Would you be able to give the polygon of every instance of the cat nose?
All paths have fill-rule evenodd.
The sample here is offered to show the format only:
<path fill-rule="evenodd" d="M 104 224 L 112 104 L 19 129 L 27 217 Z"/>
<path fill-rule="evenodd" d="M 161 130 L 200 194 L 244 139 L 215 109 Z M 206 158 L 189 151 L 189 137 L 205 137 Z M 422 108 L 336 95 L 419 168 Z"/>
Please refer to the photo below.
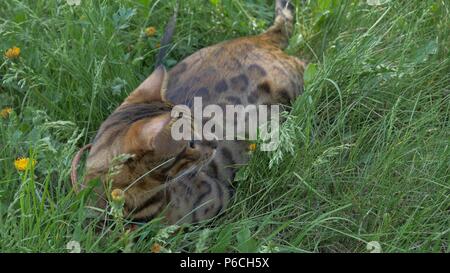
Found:
<path fill-rule="evenodd" d="M 195 148 L 195 144 L 194 140 L 190 140 L 192 141 L 189 141 L 189 146 L 192 150 L 193 149 Z"/>

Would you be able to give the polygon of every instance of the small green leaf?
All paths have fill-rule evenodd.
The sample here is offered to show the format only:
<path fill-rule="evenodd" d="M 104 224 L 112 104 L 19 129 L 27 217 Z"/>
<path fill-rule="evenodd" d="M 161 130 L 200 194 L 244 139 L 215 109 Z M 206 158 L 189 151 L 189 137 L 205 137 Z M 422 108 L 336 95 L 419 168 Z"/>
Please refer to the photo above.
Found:
<path fill-rule="evenodd" d="M 113 14 L 113 18 L 114 25 L 117 30 L 123 30 L 127 29 L 130 25 L 130 22 L 133 16 L 137 15 L 137 11 L 136 9 L 128 8 L 121 7 L 115 14 Z"/>
<path fill-rule="evenodd" d="M 308 65 L 304 74 L 304 81 L 305 85 L 309 85 L 315 78 L 317 74 L 318 69 L 317 64 L 316 64 L 313 63 Z"/>
<path fill-rule="evenodd" d="M 245 181 L 247 180 L 249 176 L 249 172 L 244 168 L 242 168 L 236 173 L 234 181 Z"/>
<path fill-rule="evenodd" d="M 204 229 L 200 234 L 199 239 L 198 239 L 196 244 L 195 251 L 196 253 L 200 253 L 205 252 L 208 247 L 207 246 L 207 241 L 211 232 L 212 231 L 208 229 Z"/>
<path fill-rule="evenodd" d="M 15 16 L 14 17 L 15 20 L 13 20 L 17 23 L 21 23 L 25 21 L 26 21 L 27 17 L 26 13 L 21 11 L 22 12 L 17 12 Z"/>
<path fill-rule="evenodd" d="M 119 77 L 116 77 L 113 81 L 111 87 L 113 96 L 114 95 L 121 95 L 124 90 L 125 92 L 126 85 L 127 87 L 127 82 Z"/>
<path fill-rule="evenodd" d="M 170 67 L 168 68 L 175 66 L 177 64 L 177 60 L 176 60 L 172 58 L 167 58 L 164 62 L 164 65 L 165 63 L 166 67 Z"/>
<path fill-rule="evenodd" d="M 211 252 L 216 253 L 222 253 L 226 251 L 227 249 L 231 244 L 231 240 L 233 235 L 232 230 L 233 232 L 233 227 L 230 223 L 230 225 L 225 226 L 220 232 L 217 237 L 218 237 L 216 244 L 211 248 Z"/>
<path fill-rule="evenodd" d="M 423 63 L 427 61 L 430 55 L 434 55 L 437 54 L 438 48 L 438 42 L 435 40 L 431 40 L 433 41 L 430 41 L 426 44 L 415 51 L 415 55 L 414 57 L 415 63 Z"/>
<path fill-rule="evenodd" d="M 246 253 L 255 252 L 257 248 L 257 243 L 251 236 L 251 232 L 249 228 L 245 227 L 236 235 L 238 243 L 237 249 L 238 247 L 239 252 Z"/>
<path fill-rule="evenodd" d="M 333 0 L 318 0 L 316 4 L 316 10 L 314 10 L 318 13 L 321 13 L 332 10 L 333 6 Z"/>
<path fill-rule="evenodd" d="M 220 2 L 220 0 L 210 0 L 210 3 L 215 6 L 218 6 Z"/>
<path fill-rule="evenodd" d="M 149 7 L 149 4 L 150 0 L 139 0 L 139 2 L 143 5 L 147 7 L 148 5 Z"/>

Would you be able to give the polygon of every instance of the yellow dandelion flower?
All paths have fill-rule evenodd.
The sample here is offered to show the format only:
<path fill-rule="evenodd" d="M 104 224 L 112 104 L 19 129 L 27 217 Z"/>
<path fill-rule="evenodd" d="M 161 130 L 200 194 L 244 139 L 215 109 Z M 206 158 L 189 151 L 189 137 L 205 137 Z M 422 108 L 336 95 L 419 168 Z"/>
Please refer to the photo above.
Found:
<path fill-rule="evenodd" d="M 0 116 L 5 119 L 8 118 L 8 117 L 13 110 L 11 107 L 7 107 L 3 109 L 0 112 Z"/>
<path fill-rule="evenodd" d="M 30 168 L 34 168 L 37 162 L 36 160 L 25 157 L 19 157 L 21 158 L 17 158 L 14 162 L 15 168 L 19 171 L 24 171 Z"/>
<path fill-rule="evenodd" d="M 156 33 L 156 28 L 152 26 L 151 27 L 147 27 L 145 30 L 145 33 L 147 37 L 150 37 L 155 35 Z"/>
<path fill-rule="evenodd" d="M 19 57 L 20 56 L 20 52 L 21 52 L 20 48 L 13 46 L 15 47 L 10 48 L 4 52 L 6 53 L 4 54 L 6 58 L 10 59 L 14 59 Z"/>
<path fill-rule="evenodd" d="M 253 143 L 249 145 L 249 150 L 251 151 L 255 151 L 257 147 L 258 146 L 254 143 Z"/>
<path fill-rule="evenodd" d="M 124 200 L 124 191 L 120 189 L 114 189 L 111 193 L 111 197 L 114 202 L 120 202 Z"/>
<path fill-rule="evenodd" d="M 157 243 L 154 243 L 151 248 L 151 252 L 154 253 L 160 253 L 161 251 L 161 245 Z"/>

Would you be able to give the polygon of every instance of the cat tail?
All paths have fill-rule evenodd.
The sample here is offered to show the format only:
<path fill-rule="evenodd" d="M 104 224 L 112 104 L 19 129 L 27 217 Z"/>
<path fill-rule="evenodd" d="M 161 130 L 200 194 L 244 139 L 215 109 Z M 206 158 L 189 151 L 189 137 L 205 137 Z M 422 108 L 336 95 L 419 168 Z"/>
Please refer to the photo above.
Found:
<path fill-rule="evenodd" d="M 163 36 L 160 43 L 160 49 L 156 58 L 155 68 L 157 68 L 161 65 L 162 65 L 163 61 L 167 54 L 168 48 L 169 50 L 169 45 L 173 37 L 174 31 L 175 33 L 176 21 L 179 8 L 179 0 L 177 0 L 175 6 L 174 13 L 167 24 L 165 28 Z"/>
<path fill-rule="evenodd" d="M 269 40 L 273 44 L 282 49 L 287 48 L 289 40 L 292 34 L 294 25 L 294 21 L 295 9 L 292 3 L 293 0 L 275 0 L 275 18 L 274 22 L 270 28 L 265 32 L 262 35 L 264 38 Z"/>

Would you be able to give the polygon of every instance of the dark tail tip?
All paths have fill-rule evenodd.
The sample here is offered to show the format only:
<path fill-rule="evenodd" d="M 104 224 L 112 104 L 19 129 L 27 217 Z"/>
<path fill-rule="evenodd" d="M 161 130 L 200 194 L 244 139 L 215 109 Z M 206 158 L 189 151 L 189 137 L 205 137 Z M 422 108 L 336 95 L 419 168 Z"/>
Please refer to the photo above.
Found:
<path fill-rule="evenodd" d="M 293 16 L 295 10 L 294 6 L 291 1 L 293 0 L 276 0 L 276 8 L 277 12 L 280 11 L 287 10 L 291 12 Z"/>
<path fill-rule="evenodd" d="M 179 6 L 179 0 L 177 0 L 174 12 L 167 25 L 166 25 L 164 33 L 160 43 L 160 49 L 157 56 L 155 66 L 155 68 L 159 67 L 162 63 L 167 54 L 168 49 L 174 33 L 175 31 L 176 26 L 176 22 Z"/>
<path fill-rule="evenodd" d="M 267 31 L 265 35 L 271 36 L 270 39 L 274 43 L 279 47 L 283 48 L 287 47 L 289 39 L 293 32 L 294 20 L 295 9 L 292 3 L 292 0 L 275 0 L 275 20 L 273 24 Z"/>

